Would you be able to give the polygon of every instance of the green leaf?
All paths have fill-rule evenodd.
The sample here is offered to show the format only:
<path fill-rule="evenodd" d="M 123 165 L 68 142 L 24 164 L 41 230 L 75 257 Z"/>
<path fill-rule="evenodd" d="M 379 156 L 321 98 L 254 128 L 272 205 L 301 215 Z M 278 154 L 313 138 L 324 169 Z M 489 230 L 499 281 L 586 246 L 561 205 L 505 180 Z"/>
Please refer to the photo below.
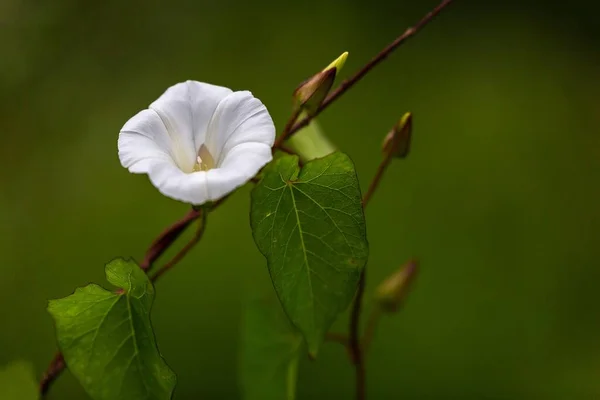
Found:
<path fill-rule="evenodd" d="M 324 157 L 336 151 L 335 147 L 325 135 L 316 120 L 312 119 L 308 125 L 292 136 L 288 140 L 289 145 L 300 157 L 303 162 L 309 161 L 316 158 Z M 298 119 L 302 119 L 307 114 L 302 114 Z"/>
<path fill-rule="evenodd" d="M 23 361 L 16 361 L 0 369 L 0 399 L 5 400 L 35 400 L 39 398 L 38 389 L 38 385 L 31 364 Z"/>
<path fill-rule="evenodd" d="M 293 323 L 302 333 L 308 345 L 311 355 L 315 356 L 326 332 L 339 314 L 347 309 L 354 296 L 361 271 L 367 261 L 368 249 L 360 189 L 352 161 L 344 153 L 334 153 L 328 156 L 309 162 L 300 170 L 297 156 L 285 156 L 274 162 L 265 172 L 264 177 L 252 192 L 251 222 L 254 239 L 259 249 L 267 257 L 269 271 L 276 291 L 286 313 Z"/>
<path fill-rule="evenodd" d="M 106 275 L 109 282 L 122 290 L 110 292 L 95 284 L 76 289 L 74 294 L 62 299 L 49 301 L 48 310 L 55 320 L 59 347 L 63 353 L 68 367 L 91 397 L 97 400 L 129 400 L 133 399 L 156 400 L 170 399 L 176 383 L 176 376 L 166 364 L 158 351 L 150 319 L 150 312 L 154 297 L 154 289 L 149 279 L 133 261 L 117 259 L 106 265 Z"/>
<path fill-rule="evenodd" d="M 289 322 L 277 300 L 273 298 L 266 299 L 262 298 L 250 301 L 246 307 L 243 321 L 240 372 L 244 400 L 291 400 L 295 399 L 298 363 L 302 344 L 302 337 Z"/>

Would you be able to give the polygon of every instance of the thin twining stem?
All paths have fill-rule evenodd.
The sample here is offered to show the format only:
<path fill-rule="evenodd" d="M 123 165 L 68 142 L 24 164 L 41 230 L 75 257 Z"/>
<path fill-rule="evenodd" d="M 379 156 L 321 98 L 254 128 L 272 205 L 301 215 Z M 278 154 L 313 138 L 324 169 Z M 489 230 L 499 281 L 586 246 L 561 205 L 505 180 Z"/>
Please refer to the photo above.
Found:
<path fill-rule="evenodd" d="M 52 384 L 65 368 L 65 361 L 63 356 L 61 352 L 57 352 L 54 357 L 49 366 L 45 372 L 40 382 L 39 387 L 39 391 L 42 397 L 45 396 L 49 389 Z"/>
<path fill-rule="evenodd" d="M 349 331 L 349 346 L 355 368 L 356 380 L 356 400 L 364 400 L 366 397 L 366 376 L 365 365 L 363 357 L 364 354 L 362 350 L 360 335 L 360 317 L 362 306 L 362 299 L 365 291 L 366 279 L 366 265 L 361 272 L 359 280 L 358 287 L 351 315 Z"/>
<path fill-rule="evenodd" d="M 354 301 L 352 309 L 349 330 L 349 348 L 355 368 L 356 374 L 356 400 L 364 400 L 366 397 L 366 372 L 364 362 L 364 348 L 360 338 L 360 320 L 362 305 L 366 283 L 366 265 L 362 271 L 359 279 L 357 292 Z M 362 204 L 365 209 L 376 190 L 393 156 L 392 152 L 388 151 L 381 162 L 375 175 L 370 184 L 369 188 L 363 197 Z"/>
<path fill-rule="evenodd" d="M 313 113 L 297 122 L 286 131 L 284 130 L 285 135 L 282 133 L 276 144 L 281 144 L 294 134 L 309 124 L 311 120 L 322 112 L 329 106 L 346 92 L 376 66 L 389 56 L 395 50 L 409 39 L 414 36 L 446 8 L 454 0 L 443 0 L 440 4 L 427 14 L 416 24 L 408 29 L 380 52 L 364 66 L 354 75 L 343 82 L 337 89 L 330 93 L 317 110 Z"/>
<path fill-rule="evenodd" d="M 375 335 L 376 329 L 380 318 L 382 313 L 380 307 L 375 307 L 371 312 L 363 336 L 361 343 L 362 343 L 362 347 L 363 357 L 367 353 Z"/>
<path fill-rule="evenodd" d="M 375 336 L 377 326 L 382 314 L 381 308 L 375 307 L 371 312 L 364 332 L 361 341 L 362 350 L 363 354 L 366 354 Z M 349 335 L 339 332 L 328 332 L 324 339 L 328 342 L 337 343 L 345 347 L 349 354 L 351 361 L 353 358 L 353 354 L 350 345 Z"/>
<path fill-rule="evenodd" d="M 296 107 L 287 121 L 285 126 L 281 134 L 277 137 L 273 146 L 273 152 L 277 149 L 281 149 L 283 147 L 284 143 L 289 137 L 291 135 L 291 131 L 295 124 L 302 111 L 302 107 Z"/>
<path fill-rule="evenodd" d="M 155 239 L 146 253 L 145 257 L 139 265 L 142 270 L 146 271 L 150 269 L 155 261 L 164 253 L 183 232 L 193 221 L 199 218 L 201 214 L 198 210 L 192 209 L 180 220 L 169 227 L 164 231 Z"/>
<path fill-rule="evenodd" d="M 361 272 L 359 279 L 358 286 L 351 312 L 348 341 L 348 348 L 351 355 L 351 359 L 355 367 L 356 381 L 356 400 L 364 400 L 366 397 L 366 372 L 364 360 L 364 350 L 361 342 L 360 333 L 360 319 L 366 283 L 366 265 Z M 369 189 L 363 198 L 363 209 L 365 208 L 378 185 L 391 159 L 391 152 L 388 152 L 382 161 L 375 176 L 372 181 Z"/>
<path fill-rule="evenodd" d="M 165 273 L 176 265 L 200 240 L 205 232 L 207 219 L 207 212 L 203 210 L 199 210 L 199 215 L 200 215 L 198 228 L 193 237 L 169 262 L 164 265 L 150 278 L 153 283 Z"/>
<path fill-rule="evenodd" d="M 363 208 L 366 208 L 370 200 L 377 189 L 381 180 L 383 177 L 393 157 L 393 152 L 389 151 L 385 155 L 383 160 L 379 165 L 376 173 L 371 182 L 367 191 L 363 197 L 362 204 L 363 202 Z"/>

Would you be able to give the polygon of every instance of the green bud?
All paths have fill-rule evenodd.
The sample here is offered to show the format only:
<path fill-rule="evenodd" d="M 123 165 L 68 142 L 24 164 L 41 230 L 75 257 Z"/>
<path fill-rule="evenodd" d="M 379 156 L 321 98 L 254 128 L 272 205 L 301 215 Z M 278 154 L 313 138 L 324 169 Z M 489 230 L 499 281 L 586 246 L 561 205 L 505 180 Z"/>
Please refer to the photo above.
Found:
<path fill-rule="evenodd" d="M 332 68 L 335 68 L 338 73 L 342 68 L 343 67 L 348 56 L 348 52 L 345 52 L 342 54 L 335 60 L 326 67 L 323 71 L 325 71 Z"/>
<path fill-rule="evenodd" d="M 412 133 L 412 113 L 408 112 L 403 115 L 403 116 L 399 122 L 395 125 L 385 138 L 383 142 L 383 151 L 385 155 L 390 154 L 397 158 L 406 158 L 409 152 L 410 148 Z"/>
<path fill-rule="evenodd" d="M 406 295 L 410 288 L 418 269 L 418 265 L 417 261 L 410 261 L 383 281 L 376 290 L 375 294 L 375 298 L 382 310 L 389 313 L 393 313 L 397 311 L 402 304 Z"/>

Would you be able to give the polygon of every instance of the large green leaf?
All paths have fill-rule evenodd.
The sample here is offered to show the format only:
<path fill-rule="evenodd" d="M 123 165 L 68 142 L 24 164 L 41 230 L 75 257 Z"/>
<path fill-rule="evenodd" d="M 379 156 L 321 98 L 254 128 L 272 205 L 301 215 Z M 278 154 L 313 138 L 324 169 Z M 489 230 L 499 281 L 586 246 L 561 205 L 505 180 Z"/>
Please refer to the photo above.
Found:
<path fill-rule="evenodd" d="M 302 343 L 302 337 L 289 321 L 283 312 L 279 303 L 274 295 L 269 298 L 254 299 L 247 304 L 243 320 L 240 372 L 244 400 L 291 400 L 295 399 L 298 362 Z"/>
<path fill-rule="evenodd" d="M 17 361 L 8 365 L 0 370 L 0 400 L 35 400 L 39 398 L 38 389 L 38 385 L 35 378 L 31 364 L 23 361 Z"/>
<path fill-rule="evenodd" d="M 154 288 L 144 272 L 132 261 L 117 259 L 106 265 L 106 275 L 109 282 L 120 289 L 116 293 L 108 291 L 95 284 L 76 289 L 75 293 L 65 298 L 49 302 L 48 310 L 55 320 L 59 347 L 63 353 L 69 370 L 75 375 L 89 395 L 96 400 L 166 400 L 171 398 L 176 382 L 175 374 L 166 364 L 158 351 L 150 319 L 150 312 L 154 296 Z"/>
<path fill-rule="evenodd" d="M 263 178 L 252 192 L 251 222 L 255 243 L 268 260 L 268 266 L 275 289 L 286 313 L 293 323 L 302 333 L 308 345 L 310 353 L 315 356 L 326 332 L 339 314 L 345 310 L 353 299 L 361 270 L 367 261 L 368 249 L 360 189 L 352 161 L 345 154 L 336 152 L 328 156 L 308 162 L 301 170 L 298 164 L 298 156 L 286 156 L 275 161 L 266 171 Z"/>

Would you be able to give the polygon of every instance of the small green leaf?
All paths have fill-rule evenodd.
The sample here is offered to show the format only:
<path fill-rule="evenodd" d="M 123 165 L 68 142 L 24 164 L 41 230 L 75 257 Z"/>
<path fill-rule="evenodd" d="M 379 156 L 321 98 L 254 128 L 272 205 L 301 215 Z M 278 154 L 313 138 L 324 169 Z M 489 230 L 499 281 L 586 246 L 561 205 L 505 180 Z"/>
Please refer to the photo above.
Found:
<path fill-rule="evenodd" d="M 291 400 L 295 399 L 298 363 L 302 344 L 302 337 L 289 322 L 276 298 L 250 300 L 246 308 L 243 321 L 240 372 L 244 400 Z"/>
<path fill-rule="evenodd" d="M 251 222 L 254 239 L 260 251 L 265 255 L 273 284 L 286 313 L 305 338 L 311 355 L 315 356 L 326 332 L 339 314 L 347 309 L 354 296 L 361 271 L 367 261 L 368 249 L 360 189 L 352 161 L 345 154 L 336 152 L 326 157 L 308 162 L 301 170 L 298 165 L 298 157 L 286 155 L 275 162 L 266 170 L 263 178 L 252 192 Z"/>
<path fill-rule="evenodd" d="M 288 139 L 288 144 L 300 157 L 303 162 L 306 162 L 316 158 L 324 157 L 336 151 L 335 147 L 325 135 L 316 120 L 312 119 L 308 125 Z M 302 119 L 306 114 L 302 114 L 298 119 Z"/>
<path fill-rule="evenodd" d="M 38 383 L 36 382 L 34 373 L 31 364 L 23 361 L 16 361 L 0 369 L 0 399 L 5 400 L 35 400 L 39 398 L 38 389 Z"/>
<path fill-rule="evenodd" d="M 118 400 L 123 399 L 166 400 L 171 398 L 176 382 L 175 374 L 166 364 L 158 351 L 150 319 L 150 312 L 154 296 L 154 288 L 146 275 L 133 261 L 117 259 L 106 265 L 106 275 L 109 282 L 122 290 L 113 293 L 95 284 L 76 289 L 74 294 L 62 299 L 49 301 L 48 310 L 55 320 L 59 347 L 63 353 L 68 367 L 91 397 L 96 400 Z"/>

